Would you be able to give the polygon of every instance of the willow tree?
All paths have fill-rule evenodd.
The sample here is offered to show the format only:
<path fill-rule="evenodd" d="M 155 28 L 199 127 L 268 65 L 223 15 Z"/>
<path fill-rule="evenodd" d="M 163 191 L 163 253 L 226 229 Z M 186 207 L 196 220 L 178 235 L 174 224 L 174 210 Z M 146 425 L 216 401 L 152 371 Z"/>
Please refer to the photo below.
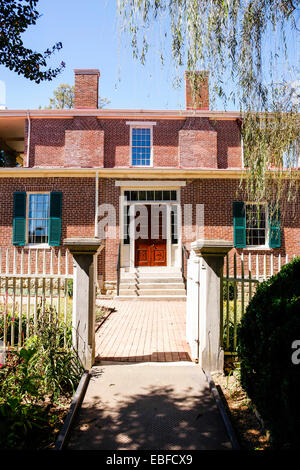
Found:
<path fill-rule="evenodd" d="M 212 103 L 213 106 L 217 97 L 223 99 L 224 106 L 234 103 L 242 113 L 242 132 L 244 151 L 244 161 L 247 168 L 243 175 L 243 187 L 250 201 L 272 201 L 274 208 L 285 193 L 289 201 L 296 196 L 298 188 L 297 173 L 297 142 L 299 142 L 299 103 L 297 59 L 296 39 L 299 16 L 299 0 L 118 0 L 118 8 L 122 33 L 129 34 L 134 57 L 145 63 L 151 44 L 156 25 L 160 36 L 160 55 L 162 63 L 171 56 L 177 73 L 183 66 L 190 72 L 194 96 L 201 91 L 201 75 L 194 74 L 198 70 L 209 71 Z"/>

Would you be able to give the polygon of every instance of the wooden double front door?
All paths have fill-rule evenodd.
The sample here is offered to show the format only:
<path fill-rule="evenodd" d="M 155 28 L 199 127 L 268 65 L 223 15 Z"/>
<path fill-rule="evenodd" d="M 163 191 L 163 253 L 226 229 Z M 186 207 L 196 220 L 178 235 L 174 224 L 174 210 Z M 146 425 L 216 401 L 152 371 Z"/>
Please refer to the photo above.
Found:
<path fill-rule="evenodd" d="M 139 206 L 136 206 L 136 214 L 139 218 L 139 231 L 142 235 L 142 238 L 135 238 L 135 266 L 140 267 L 145 266 L 167 266 L 167 242 L 165 234 L 166 232 L 166 215 L 165 211 L 153 214 L 151 210 L 153 206 L 149 205 L 145 205 L 143 211 L 144 212 L 139 212 Z M 153 233 L 155 233 L 155 238 L 153 237 Z"/>

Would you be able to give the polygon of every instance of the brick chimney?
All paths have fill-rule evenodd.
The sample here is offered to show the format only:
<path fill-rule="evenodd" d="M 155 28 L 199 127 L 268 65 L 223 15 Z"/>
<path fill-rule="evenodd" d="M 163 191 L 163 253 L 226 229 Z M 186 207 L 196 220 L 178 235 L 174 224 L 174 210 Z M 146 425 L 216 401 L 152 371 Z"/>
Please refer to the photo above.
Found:
<path fill-rule="evenodd" d="M 186 96 L 186 109 L 188 110 L 192 109 L 197 110 L 209 110 L 209 72 L 205 71 L 196 71 L 194 79 L 192 73 L 188 72 L 185 72 Z M 195 80 L 196 88 L 193 94 L 192 87 L 193 80 Z"/>
<path fill-rule="evenodd" d="M 74 69 L 75 77 L 75 89 L 74 108 L 81 109 L 98 109 L 98 84 L 100 73 L 98 69 Z"/>

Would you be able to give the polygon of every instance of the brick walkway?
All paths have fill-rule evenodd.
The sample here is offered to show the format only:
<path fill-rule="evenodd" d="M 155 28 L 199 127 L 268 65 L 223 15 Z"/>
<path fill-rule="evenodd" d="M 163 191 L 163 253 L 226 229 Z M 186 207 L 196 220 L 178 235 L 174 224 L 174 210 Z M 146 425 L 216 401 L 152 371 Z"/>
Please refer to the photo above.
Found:
<path fill-rule="evenodd" d="M 96 334 L 96 361 L 107 361 L 134 362 L 161 362 L 184 361 L 190 360 L 190 352 L 189 347 L 185 340 L 185 317 L 186 303 L 182 301 L 127 301 L 103 300 L 100 304 L 116 309 L 102 325 Z"/>

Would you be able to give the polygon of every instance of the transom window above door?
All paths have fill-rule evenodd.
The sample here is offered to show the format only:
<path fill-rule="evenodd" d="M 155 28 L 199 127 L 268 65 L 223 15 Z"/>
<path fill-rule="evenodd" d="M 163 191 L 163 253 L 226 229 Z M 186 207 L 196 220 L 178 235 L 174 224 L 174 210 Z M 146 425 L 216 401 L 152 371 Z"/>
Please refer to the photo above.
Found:
<path fill-rule="evenodd" d="M 159 201 L 163 202 L 168 201 L 177 201 L 177 190 L 132 190 L 130 191 L 124 191 L 124 196 L 126 200 L 131 202 L 138 201 Z"/>

